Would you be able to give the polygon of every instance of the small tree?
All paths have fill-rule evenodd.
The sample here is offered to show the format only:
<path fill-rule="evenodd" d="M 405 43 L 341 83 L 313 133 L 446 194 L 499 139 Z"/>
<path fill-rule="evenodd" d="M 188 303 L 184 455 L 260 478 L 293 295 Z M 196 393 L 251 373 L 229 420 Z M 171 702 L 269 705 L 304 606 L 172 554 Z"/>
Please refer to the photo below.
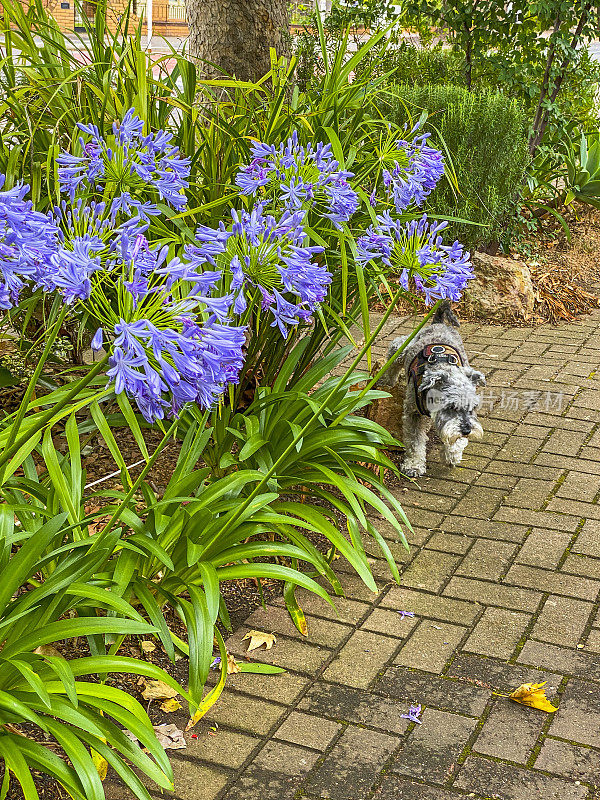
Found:
<path fill-rule="evenodd" d="M 409 5 L 413 15 L 426 15 L 432 24 L 446 31 L 454 46 L 465 54 L 465 83 L 470 90 L 475 85 L 477 76 L 484 74 L 486 65 L 492 65 L 500 79 L 501 85 L 508 93 L 524 98 L 533 111 L 529 141 L 530 153 L 535 153 L 553 116 L 558 111 L 557 100 L 567 77 L 575 75 L 580 67 L 585 45 L 600 34 L 600 10 L 597 2 L 590 0 L 513 0 L 509 4 L 502 0 L 410 0 Z"/>

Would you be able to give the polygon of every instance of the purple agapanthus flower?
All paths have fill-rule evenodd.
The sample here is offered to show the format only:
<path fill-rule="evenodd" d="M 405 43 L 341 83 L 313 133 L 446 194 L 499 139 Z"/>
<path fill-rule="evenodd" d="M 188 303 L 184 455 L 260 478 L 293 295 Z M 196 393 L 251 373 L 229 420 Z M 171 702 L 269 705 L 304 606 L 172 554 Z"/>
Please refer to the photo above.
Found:
<path fill-rule="evenodd" d="M 132 322 L 119 321 L 114 327 L 114 338 L 107 375 L 113 381 L 116 394 L 126 392 L 137 404 L 143 416 L 151 423 L 177 413 L 188 403 L 195 402 L 203 408 L 211 408 L 229 383 L 235 382 L 243 363 L 242 347 L 245 341 L 245 329 L 238 327 L 231 327 L 218 324 L 199 325 L 187 318 L 180 321 L 179 328 L 160 328 L 148 319 L 138 319 Z"/>
<path fill-rule="evenodd" d="M 321 217 L 328 218 L 336 228 L 341 228 L 341 224 L 348 221 L 356 211 L 359 204 L 358 196 L 348 181 L 354 174 L 341 168 L 332 153 L 331 145 L 319 143 L 314 147 L 310 144 L 305 147 L 299 144 L 297 132 L 294 131 L 290 138 L 277 147 L 257 142 L 251 146 L 251 162 L 240 169 L 235 181 L 244 195 L 253 196 L 259 194 L 265 203 L 274 208 L 283 208 L 290 211 L 309 210 L 314 209 Z"/>
<path fill-rule="evenodd" d="M 397 142 L 398 149 L 404 151 L 403 164 L 396 161 L 391 169 L 384 169 L 382 173 L 384 185 L 398 212 L 404 211 L 412 204 L 421 207 L 426 199 L 444 174 L 444 160 L 441 151 L 428 146 L 427 141 L 431 134 L 424 133 L 409 141 L 401 140 Z M 417 130 L 417 125 L 411 133 Z"/>
<path fill-rule="evenodd" d="M 28 284 L 38 284 L 40 279 L 58 246 L 58 231 L 52 219 L 34 210 L 31 201 L 24 200 L 29 188 L 27 185 L 18 185 L 11 189 L 0 193 L 0 309 L 9 309 L 18 303 L 21 291 Z M 5 176 L 0 175 L 0 190 L 5 182 Z"/>
<path fill-rule="evenodd" d="M 400 614 L 402 621 L 406 618 L 414 618 L 416 613 L 412 612 L 403 610 L 397 610 L 397 612 L 396 613 Z"/>
<path fill-rule="evenodd" d="M 308 319 L 317 306 L 325 299 L 332 278 L 327 269 L 314 261 L 314 257 L 323 251 L 322 247 L 307 244 L 303 223 L 305 211 L 286 211 L 279 217 L 264 213 L 263 205 L 257 204 L 251 212 L 231 210 L 232 224 L 214 229 L 202 225 L 196 232 L 197 244 L 185 248 L 186 266 L 186 279 L 195 284 L 190 293 L 206 305 L 207 309 L 222 321 L 228 314 L 243 315 L 259 289 L 261 308 L 273 315 L 273 323 L 285 336 L 288 328 Z M 202 299 L 210 285 L 220 280 L 224 292 L 218 303 Z"/>
<path fill-rule="evenodd" d="M 422 724 L 422 720 L 419 717 L 421 713 L 421 704 L 410 707 L 408 714 L 401 714 L 400 718 L 408 719 L 410 721 L 418 724 Z"/>
<path fill-rule="evenodd" d="M 459 300 L 469 280 L 475 277 L 469 254 L 457 240 L 450 246 L 443 244 L 441 233 L 447 226 L 447 222 L 429 222 L 426 215 L 419 219 L 406 223 L 393 217 L 385 211 L 357 242 L 358 258 L 361 263 L 380 261 L 397 274 L 401 286 L 407 290 L 413 288 L 424 295 L 426 304 L 430 305 L 439 299 Z"/>
<path fill-rule="evenodd" d="M 161 131 L 143 136 L 144 123 L 131 108 L 119 123 L 113 125 L 112 142 L 105 140 L 95 125 L 77 125 L 89 137 L 89 141 L 79 140 L 81 155 L 62 153 L 57 160 L 59 166 L 58 173 L 61 191 L 67 193 L 73 201 L 79 190 L 103 190 L 108 183 L 114 185 L 119 196 L 114 202 L 127 213 L 133 208 L 141 219 L 148 220 L 149 216 L 159 213 L 156 205 L 148 201 L 148 197 L 158 192 L 158 197 L 180 212 L 185 207 L 187 201 L 184 191 L 189 187 L 190 159 L 182 157 L 177 147 L 171 145 L 172 134 Z"/>

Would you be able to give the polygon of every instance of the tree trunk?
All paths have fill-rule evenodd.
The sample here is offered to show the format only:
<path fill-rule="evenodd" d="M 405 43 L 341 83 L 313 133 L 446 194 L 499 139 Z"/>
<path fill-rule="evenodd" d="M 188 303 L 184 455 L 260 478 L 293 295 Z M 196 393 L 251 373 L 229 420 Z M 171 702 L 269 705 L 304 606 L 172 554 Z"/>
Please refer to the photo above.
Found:
<path fill-rule="evenodd" d="M 269 48 L 274 47 L 278 56 L 289 54 L 289 37 L 288 0 L 186 0 L 186 13 L 190 31 L 189 52 L 192 57 L 201 61 L 200 72 L 203 78 L 218 78 L 226 75 L 249 81 L 257 80 L 271 69 Z"/>

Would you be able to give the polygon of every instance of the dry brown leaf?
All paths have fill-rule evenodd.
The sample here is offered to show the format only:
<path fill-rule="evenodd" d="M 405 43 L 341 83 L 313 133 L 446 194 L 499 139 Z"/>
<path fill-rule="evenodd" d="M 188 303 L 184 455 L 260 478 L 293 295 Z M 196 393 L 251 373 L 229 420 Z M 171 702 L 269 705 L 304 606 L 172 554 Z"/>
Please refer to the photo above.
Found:
<path fill-rule="evenodd" d="M 182 708 L 182 704 L 178 700 L 174 698 L 169 698 L 161 703 L 160 706 L 161 709 L 166 712 L 172 712 L 178 710 Z"/>
<path fill-rule="evenodd" d="M 239 666 L 235 659 L 235 658 L 232 654 L 228 653 L 227 656 L 227 675 L 239 673 L 241 671 Z"/>
<path fill-rule="evenodd" d="M 176 697 L 178 694 L 177 690 L 162 681 L 154 680 L 145 681 L 144 679 L 142 694 L 145 700 L 163 700 Z"/>
<path fill-rule="evenodd" d="M 45 644 L 38 647 L 33 651 L 35 654 L 43 656 L 51 656 L 60 658 L 64 659 L 64 656 L 60 652 L 54 645 L 50 644 Z"/>
<path fill-rule="evenodd" d="M 524 705 L 551 713 L 559 710 L 552 705 L 546 696 L 544 687 L 548 681 L 539 684 L 529 683 L 524 683 L 511 693 L 509 697 L 516 702 Z"/>
<path fill-rule="evenodd" d="M 249 639 L 248 652 L 263 647 L 267 650 L 272 648 L 273 645 L 276 641 L 276 637 L 272 634 L 267 633 L 255 630 L 251 630 L 244 636 L 242 640 Z"/>

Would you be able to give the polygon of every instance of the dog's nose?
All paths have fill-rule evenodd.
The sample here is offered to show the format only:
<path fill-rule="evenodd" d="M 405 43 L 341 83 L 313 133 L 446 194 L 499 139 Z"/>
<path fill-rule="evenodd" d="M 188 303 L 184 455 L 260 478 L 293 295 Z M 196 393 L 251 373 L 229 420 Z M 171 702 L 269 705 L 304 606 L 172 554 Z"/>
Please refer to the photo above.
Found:
<path fill-rule="evenodd" d="M 472 426 L 468 423 L 463 423 L 460 427 L 460 431 L 461 435 L 466 437 L 467 436 L 472 432 Z"/>

